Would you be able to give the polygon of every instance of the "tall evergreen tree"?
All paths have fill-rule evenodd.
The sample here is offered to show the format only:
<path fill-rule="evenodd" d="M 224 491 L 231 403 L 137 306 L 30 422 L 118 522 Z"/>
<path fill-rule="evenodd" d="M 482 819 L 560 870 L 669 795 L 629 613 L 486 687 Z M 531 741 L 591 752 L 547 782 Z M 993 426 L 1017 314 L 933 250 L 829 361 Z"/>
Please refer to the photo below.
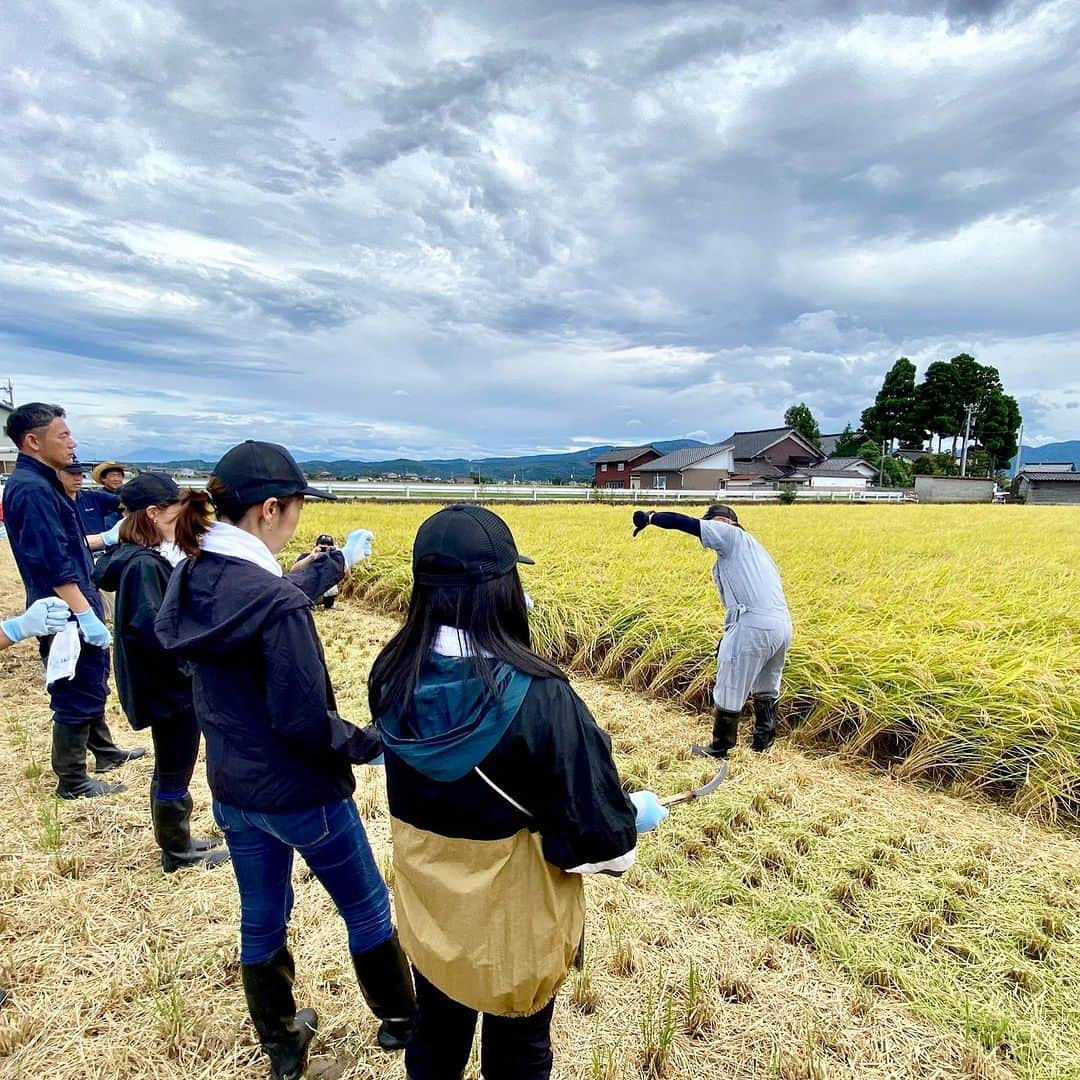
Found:
<path fill-rule="evenodd" d="M 887 373 L 873 405 L 864 411 L 861 418 L 862 426 L 867 436 L 877 443 L 899 440 L 902 444 L 921 446 L 925 434 L 917 407 L 915 383 L 915 366 L 907 357 L 901 357 Z"/>
<path fill-rule="evenodd" d="M 784 421 L 787 426 L 794 428 L 805 438 L 820 449 L 821 441 L 821 435 L 819 426 L 810 409 L 805 403 L 799 403 L 788 408 L 784 416 Z"/>
<path fill-rule="evenodd" d="M 938 440 L 937 451 L 941 452 L 942 438 L 953 437 L 953 454 L 955 458 L 955 442 L 962 432 L 966 416 L 956 378 L 956 369 L 947 362 L 937 361 L 928 366 L 917 392 L 916 405 L 919 424 Z"/>
<path fill-rule="evenodd" d="M 992 388 L 984 397 L 980 403 L 974 425 L 973 434 L 990 459 L 995 470 L 1006 469 L 1019 450 L 1018 431 L 1021 421 L 1020 409 L 1014 397 Z"/>

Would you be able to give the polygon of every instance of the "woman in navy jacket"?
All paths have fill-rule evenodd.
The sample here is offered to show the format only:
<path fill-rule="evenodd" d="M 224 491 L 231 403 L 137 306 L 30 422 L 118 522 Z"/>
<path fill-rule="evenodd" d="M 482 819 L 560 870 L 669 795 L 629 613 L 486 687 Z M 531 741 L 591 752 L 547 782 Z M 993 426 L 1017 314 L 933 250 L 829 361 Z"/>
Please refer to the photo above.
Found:
<path fill-rule="evenodd" d="M 128 721 L 135 730 L 150 728 L 156 759 L 150 794 L 151 819 L 165 874 L 196 864 L 213 867 L 228 861 L 228 853 L 216 850 L 221 840 L 193 840 L 189 826 L 194 803 L 188 790 L 198 754 L 200 736 L 192 701 L 191 678 L 184 666 L 161 646 L 153 626 L 174 567 L 182 556 L 173 539 L 182 494 L 173 480 L 166 475 L 143 472 L 123 486 L 120 496 L 126 511 L 119 528 L 119 545 L 108 550 L 97 562 L 93 576 L 96 586 L 115 594 L 114 643 L 115 684 Z"/>
<path fill-rule="evenodd" d="M 218 518 L 211 526 L 206 497 L 191 493 L 184 497 L 176 527 L 176 542 L 189 557 L 175 570 L 155 625 L 161 642 L 191 666 L 196 714 L 205 739 L 208 776 L 216 821 L 224 830 L 240 892 L 242 976 L 248 1008 L 276 1080 L 302 1077 L 317 1018 L 310 1008 L 297 1013 L 292 990 L 294 963 L 285 941 L 292 901 L 291 870 L 296 850 L 330 894 L 347 927 L 354 968 L 367 1003 L 380 1022 L 378 1042 L 385 1049 L 402 1049 L 411 1031 L 415 1002 L 409 968 L 391 922 L 388 890 L 376 866 L 354 802 L 352 764 L 371 762 L 382 750 L 373 729 L 359 729 L 339 716 L 313 619 L 311 597 L 284 575 L 276 557 L 296 530 L 305 496 L 326 497 L 311 488 L 288 450 L 274 444 L 249 441 L 230 450 L 215 467 L 207 488 Z M 341 566 L 352 562 L 355 533 L 342 551 L 320 556 Z"/>

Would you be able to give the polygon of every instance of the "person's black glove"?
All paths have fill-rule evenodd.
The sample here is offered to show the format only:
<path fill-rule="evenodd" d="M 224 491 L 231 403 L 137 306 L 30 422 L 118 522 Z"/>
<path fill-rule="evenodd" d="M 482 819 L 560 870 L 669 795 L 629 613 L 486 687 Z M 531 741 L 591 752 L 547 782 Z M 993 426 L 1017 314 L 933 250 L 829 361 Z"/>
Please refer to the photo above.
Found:
<path fill-rule="evenodd" d="M 650 524 L 650 516 L 648 512 L 641 510 L 636 510 L 633 514 L 633 523 L 635 527 L 633 534 L 634 538 L 645 528 Z"/>

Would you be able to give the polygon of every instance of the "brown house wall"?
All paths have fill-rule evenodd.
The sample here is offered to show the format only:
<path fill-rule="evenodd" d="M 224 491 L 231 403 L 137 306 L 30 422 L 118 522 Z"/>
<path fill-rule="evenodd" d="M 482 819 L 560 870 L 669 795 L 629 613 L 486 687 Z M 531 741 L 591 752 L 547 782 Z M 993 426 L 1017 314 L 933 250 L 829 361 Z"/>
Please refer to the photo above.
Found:
<path fill-rule="evenodd" d="M 654 477 L 661 475 L 667 477 L 666 490 L 672 491 L 689 490 L 717 490 L 730 474 L 725 470 L 700 470 L 690 469 L 683 473 L 671 471 L 662 473 L 646 472 L 640 474 L 640 486 L 642 490 L 654 490 Z"/>
<path fill-rule="evenodd" d="M 606 471 L 602 472 L 599 464 L 594 465 L 594 483 L 596 487 L 601 488 L 607 487 L 613 483 L 619 483 L 624 488 L 630 488 L 630 476 L 633 471 L 656 460 L 662 455 L 653 451 L 649 451 L 633 459 L 625 462 L 625 468 L 621 470 L 616 470 L 613 463 L 609 463 Z"/>
<path fill-rule="evenodd" d="M 810 456 L 808 451 L 796 440 L 789 438 L 785 438 L 774 446 L 769 448 L 763 455 L 764 459 L 774 466 L 787 465 L 793 465 L 792 457 L 804 458 Z"/>

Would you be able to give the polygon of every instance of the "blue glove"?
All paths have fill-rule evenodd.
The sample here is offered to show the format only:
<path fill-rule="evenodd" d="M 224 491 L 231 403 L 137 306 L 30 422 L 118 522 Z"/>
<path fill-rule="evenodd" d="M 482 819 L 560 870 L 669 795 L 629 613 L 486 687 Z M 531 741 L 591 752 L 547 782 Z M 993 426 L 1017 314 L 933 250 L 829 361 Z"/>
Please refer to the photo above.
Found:
<path fill-rule="evenodd" d="M 373 548 L 374 533 L 365 529 L 358 529 L 349 533 L 342 548 L 347 570 L 370 556 Z"/>
<path fill-rule="evenodd" d="M 112 637 L 109 630 L 93 611 L 91 607 L 81 613 L 75 613 L 75 617 L 79 625 L 82 635 L 89 644 L 101 648 L 107 648 L 112 642 Z"/>
<path fill-rule="evenodd" d="M 50 636 L 60 631 L 69 620 L 70 610 L 67 604 L 58 597 L 49 597 L 36 600 L 22 615 L 11 618 L 0 623 L 0 629 L 9 640 L 14 644 L 32 636 L 41 637 Z"/>
<path fill-rule="evenodd" d="M 384 753 L 381 753 L 370 760 L 365 764 L 372 766 L 385 766 L 385 760 Z"/>
<path fill-rule="evenodd" d="M 652 791 L 647 791 L 632 792 L 629 796 L 636 810 L 636 827 L 639 834 L 651 831 L 669 816 L 669 810 L 661 805 L 656 795 Z"/>
<path fill-rule="evenodd" d="M 116 546 L 120 541 L 119 533 L 120 531 L 120 521 L 113 526 L 100 534 L 103 544 L 107 547 Z"/>

